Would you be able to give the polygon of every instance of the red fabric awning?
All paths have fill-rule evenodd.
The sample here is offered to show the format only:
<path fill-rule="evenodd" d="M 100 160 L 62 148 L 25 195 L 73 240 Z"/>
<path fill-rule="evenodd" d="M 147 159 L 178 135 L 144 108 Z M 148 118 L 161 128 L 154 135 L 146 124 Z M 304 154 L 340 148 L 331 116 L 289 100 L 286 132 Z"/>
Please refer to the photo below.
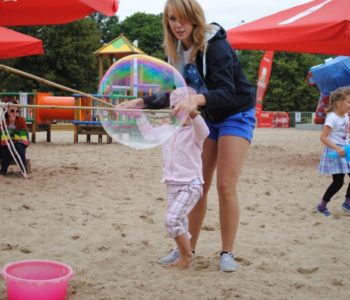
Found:
<path fill-rule="evenodd" d="M 15 31 L 2 27 L 0 27 L 0 59 L 4 59 L 24 56 L 33 55 L 43 54 L 42 41 L 38 39 Z"/>
<path fill-rule="evenodd" d="M 118 9 L 118 0 L 37 0 L 0 0 L 0 26 L 38 25 L 61 24 L 68 23 L 82 18 L 94 12 L 99 12 L 108 16 L 114 16 Z"/>
<path fill-rule="evenodd" d="M 227 31 L 229 41 L 232 47 L 236 49 L 267 50 L 273 50 L 322 54 L 345 55 L 350 55 L 350 0 L 315 0 L 305 4 L 294 7 L 237 27 Z"/>

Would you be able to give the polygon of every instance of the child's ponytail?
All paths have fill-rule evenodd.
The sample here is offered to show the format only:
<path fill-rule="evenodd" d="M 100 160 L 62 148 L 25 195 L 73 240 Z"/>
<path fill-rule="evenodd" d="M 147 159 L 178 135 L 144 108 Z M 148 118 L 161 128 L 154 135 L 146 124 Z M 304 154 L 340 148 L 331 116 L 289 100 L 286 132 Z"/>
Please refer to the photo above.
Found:
<path fill-rule="evenodd" d="M 334 111 L 335 111 L 336 103 L 339 101 L 343 101 L 348 96 L 350 96 L 350 86 L 345 86 L 347 87 L 342 87 L 337 89 L 330 94 L 329 100 L 329 104 L 326 110 L 324 110 L 328 113 Z"/>

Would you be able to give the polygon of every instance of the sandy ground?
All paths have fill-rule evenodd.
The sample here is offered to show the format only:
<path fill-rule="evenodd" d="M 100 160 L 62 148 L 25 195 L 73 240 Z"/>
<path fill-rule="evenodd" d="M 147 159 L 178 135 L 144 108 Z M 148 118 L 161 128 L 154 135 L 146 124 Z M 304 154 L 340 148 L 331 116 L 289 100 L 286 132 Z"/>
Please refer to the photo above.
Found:
<path fill-rule="evenodd" d="M 160 148 L 136 151 L 117 144 L 78 143 L 73 145 L 73 132 L 52 132 L 52 143 L 46 143 L 44 133 L 37 134 L 39 142 L 28 147 L 28 155 L 31 159 L 33 172 L 31 180 L 21 180 L 17 167 L 13 167 L 8 177 L 0 182 L 0 266 L 16 260 L 40 258 L 65 262 L 73 267 L 75 275 L 69 286 L 69 300 L 144 299 L 350 299 L 350 217 L 340 210 L 345 191 L 345 187 L 335 196 L 330 205 L 334 218 L 326 218 L 312 211 L 331 179 L 317 175 L 317 167 L 322 146 L 319 140 L 319 132 L 290 129 L 257 129 L 242 174 L 239 187 L 241 210 L 240 227 L 234 251 L 241 266 L 238 272 L 227 274 L 218 271 L 218 254 L 220 250 L 220 238 L 217 196 L 213 185 L 207 214 L 197 250 L 197 256 L 192 270 L 180 271 L 168 270 L 158 265 L 157 260 L 171 249 L 173 243 L 166 236 L 162 221 L 166 203 L 164 186 L 160 182 Z M 0 287 L 0 298 L 5 300 L 6 286 L 2 279 Z"/>

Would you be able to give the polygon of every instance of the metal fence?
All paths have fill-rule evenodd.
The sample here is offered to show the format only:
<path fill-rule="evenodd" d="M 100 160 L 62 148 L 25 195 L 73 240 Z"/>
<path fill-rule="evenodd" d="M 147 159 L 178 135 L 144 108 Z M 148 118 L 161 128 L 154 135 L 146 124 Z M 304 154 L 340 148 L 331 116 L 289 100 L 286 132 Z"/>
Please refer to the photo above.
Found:
<path fill-rule="evenodd" d="M 296 127 L 296 124 L 314 124 L 314 117 L 315 113 L 313 112 L 289 112 L 290 122 L 290 127 Z"/>

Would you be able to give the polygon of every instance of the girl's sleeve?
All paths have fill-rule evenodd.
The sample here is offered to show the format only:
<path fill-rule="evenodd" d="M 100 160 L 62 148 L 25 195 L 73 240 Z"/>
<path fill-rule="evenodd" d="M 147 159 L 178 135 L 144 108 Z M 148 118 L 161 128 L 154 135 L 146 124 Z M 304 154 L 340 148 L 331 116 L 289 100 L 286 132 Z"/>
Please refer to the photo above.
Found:
<path fill-rule="evenodd" d="M 201 144 L 204 140 L 209 134 L 209 130 L 202 116 L 198 114 L 193 120 L 192 118 L 192 124 L 194 131 L 194 136 L 197 143 Z"/>
<path fill-rule="evenodd" d="M 140 132 L 145 139 L 146 140 L 152 142 L 156 142 L 160 141 L 163 137 L 162 135 L 164 135 L 164 131 L 163 131 L 167 125 L 163 125 L 158 127 L 153 127 L 148 120 L 146 116 L 142 115 L 141 117 L 135 119 Z"/>
<path fill-rule="evenodd" d="M 325 126 L 330 126 L 328 127 L 333 128 L 334 126 L 334 117 L 333 119 L 332 115 L 327 115 L 324 125 Z"/>

